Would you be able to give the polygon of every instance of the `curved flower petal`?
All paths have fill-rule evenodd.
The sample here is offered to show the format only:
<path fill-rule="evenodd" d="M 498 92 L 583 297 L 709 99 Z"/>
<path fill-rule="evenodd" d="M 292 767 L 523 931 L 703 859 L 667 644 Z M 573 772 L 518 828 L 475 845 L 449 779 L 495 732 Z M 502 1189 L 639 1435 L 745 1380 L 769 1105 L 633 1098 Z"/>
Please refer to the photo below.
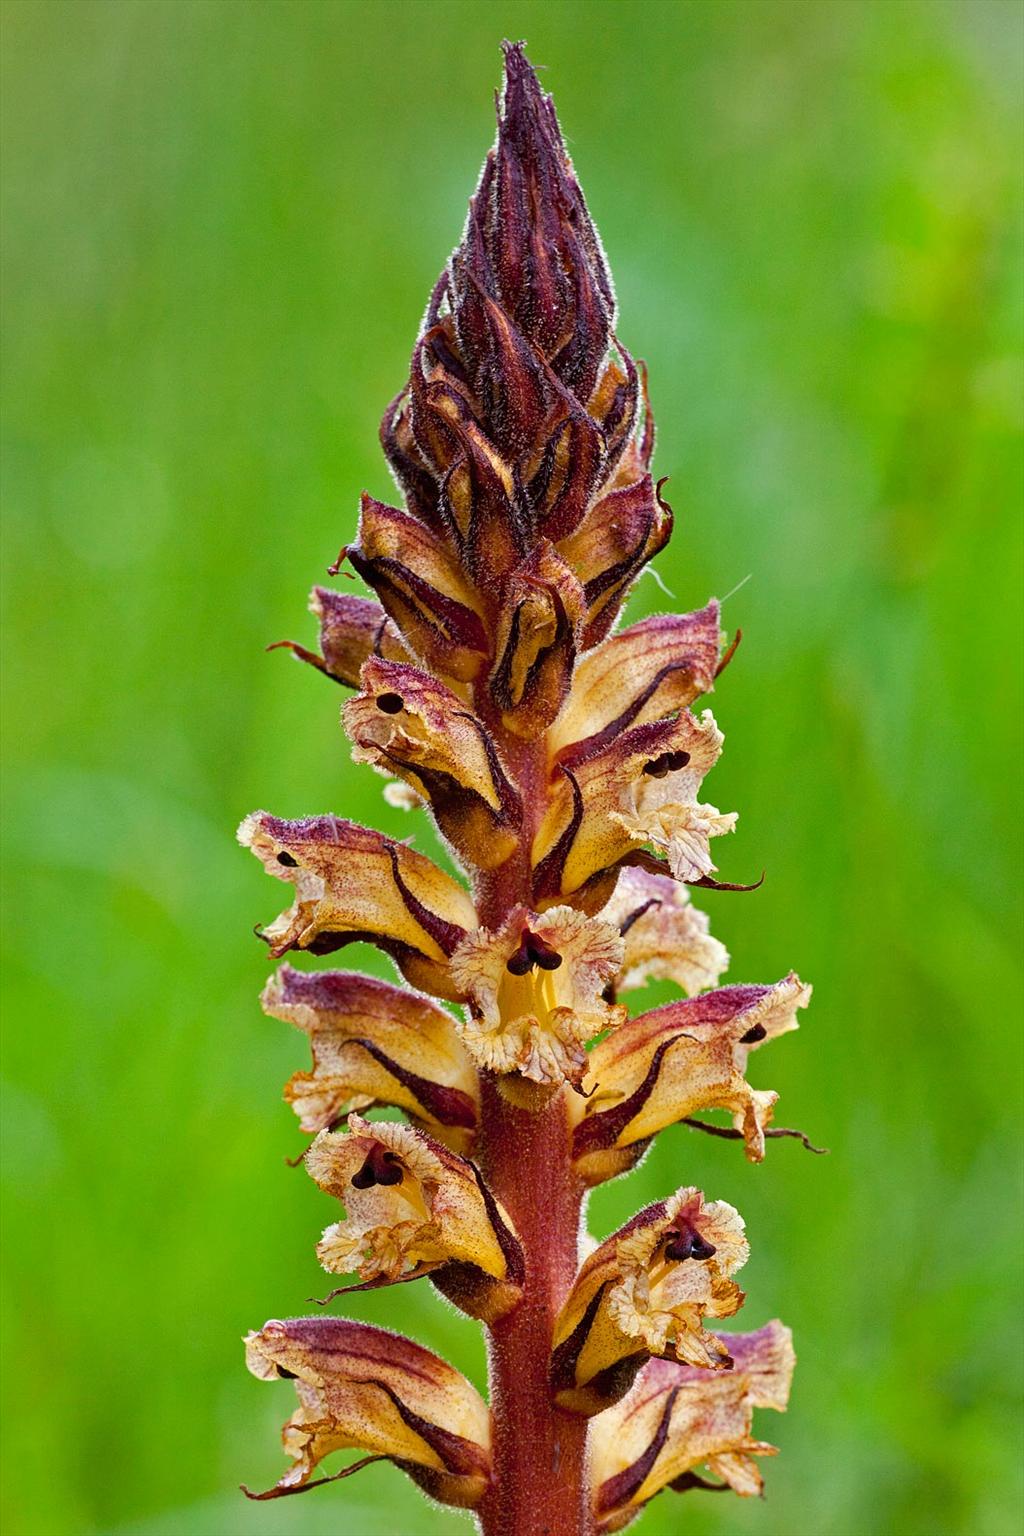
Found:
<path fill-rule="evenodd" d="M 257 855 L 270 874 L 295 885 L 294 905 L 261 932 L 275 958 L 297 948 L 324 955 L 358 939 L 375 943 L 393 957 L 409 981 L 438 996 L 456 998 L 448 973 L 447 958 L 475 920 L 475 911 L 466 891 L 423 855 L 372 830 L 329 815 L 293 821 L 283 820 L 261 811 L 252 813 L 240 825 L 237 838 Z"/>
<path fill-rule="evenodd" d="M 333 1126 L 347 1111 L 385 1104 L 403 1109 L 454 1150 L 467 1151 L 479 1121 L 479 1085 L 477 1075 L 450 1015 L 422 995 L 361 974 L 338 971 L 300 972 L 285 963 L 270 979 L 260 1000 L 266 1013 L 295 1025 L 311 1038 L 313 1071 L 296 1073 L 285 1088 L 285 1098 L 293 1105 L 304 1131 L 315 1132 Z"/>
<path fill-rule="evenodd" d="M 751 1089 L 744 1076 L 750 1051 L 781 1034 L 797 1028 L 796 1012 L 810 1001 L 811 989 L 792 972 L 773 986 L 729 986 L 629 1019 L 591 1052 L 584 1084 L 587 1096 L 572 1140 L 576 1168 L 589 1184 L 603 1181 L 629 1167 L 654 1133 L 700 1110 L 722 1109 L 732 1113 L 734 1126 L 743 1132 L 747 1158 L 756 1162 L 764 1157 L 764 1131 L 771 1119 L 777 1094 Z"/>
<path fill-rule="evenodd" d="M 686 887 L 672 878 L 629 865 L 620 871 L 612 898 L 602 910 L 601 917 L 619 927 L 625 947 L 621 976 L 615 981 L 618 992 L 639 988 L 649 979 L 675 981 L 689 996 L 715 985 L 729 964 L 729 953 L 719 941 L 710 935 L 708 916 L 692 906 Z"/>
<path fill-rule="evenodd" d="M 730 1276 L 745 1263 L 749 1253 L 741 1216 L 726 1202 L 705 1203 L 701 1192 L 687 1187 L 666 1200 L 646 1208 L 596 1249 L 582 1266 L 556 1324 L 551 1375 L 557 1401 L 564 1407 L 583 1414 L 598 1413 L 625 1393 L 640 1362 L 653 1354 L 717 1371 L 731 1364 L 728 1349 L 713 1335 L 702 1330 L 702 1319 L 731 1317 L 740 1307 L 745 1296 Z"/>
<path fill-rule="evenodd" d="M 721 644 L 718 603 L 714 599 L 702 609 L 689 614 L 652 616 L 608 639 L 586 654 L 574 673 L 571 699 L 550 735 L 551 756 L 569 766 L 616 739 L 626 729 L 674 714 L 713 688 Z"/>
<path fill-rule="evenodd" d="M 471 680 L 479 670 L 490 647 L 476 596 L 455 558 L 438 535 L 410 515 L 363 495 L 357 543 L 346 551 L 353 566 L 374 591 L 413 651 L 429 666 L 454 679 Z"/>
<path fill-rule="evenodd" d="M 385 772 L 399 775 L 430 802 L 440 829 L 467 863 L 491 870 L 502 864 L 516 846 L 522 811 L 520 799 L 505 773 L 488 731 L 457 694 L 419 668 L 372 658 L 367 661 L 361 675 L 362 692 L 343 706 L 344 726 L 354 744 L 353 759 L 372 763 Z"/>
<path fill-rule="evenodd" d="M 541 540 L 522 564 L 510 575 L 503 594 L 495 645 L 495 661 L 489 687 L 507 729 L 530 740 L 549 725 L 561 708 L 572 677 L 583 605 L 583 592 L 569 567 L 547 540 Z"/>
<path fill-rule="evenodd" d="M 317 1251 L 324 1268 L 333 1273 L 358 1273 L 361 1281 L 375 1285 L 391 1283 L 444 1268 L 449 1270 L 445 1292 L 470 1314 L 493 1322 L 520 1299 L 523 1274 L 522 1251 L 507 1214 L 490 1194 L 473 1165 L 418 1130 L 395 1122 L 369 1122 L 353 1112 L 348 1118 L 348 1134 L 320 1133 L 305 1156 L 306 1168 L 318 1185 L 345 1205 L 346 1217 L 326 1229 Z"/>
<path fill-rule="evenodd" d="M 743 1497 L 761 1493 L 761 1477 L 753 1457 L 776 1454 L 774 1447 L 750 1438 L 755 1407 L 785 1411 L 795 1361 L 790 1330 L 776 1320 L 755 1332 L 722 1336 L 734 1360 L 731 1371 L 713 1374 L 665 1360 L 650 1360 L 625 1398 L 594 1419 L 590 1443 L 594 1516 L 601 1536 L 625 1527 L 651 1498 L 668 1486 L 682 1491 L 701 1484 L 689 1475 L 701 1465 Z"/>
<path fill-rule="evenodd" d="M 284 1425 L 282 1441 L 293 1465 L 264 1497 L 287 1495 L 307 1486 L 319 1462 L 333 1451 L 355 1447 L 393 1460 L 438 1502 L 463 1507 L 476 1505 L 489 1484 L 491 1431 L 489 1410 L 472 1385 L 444 1360 L 406 1338 L 372 1326 L 331 1316 L 268 1322 L 245 1339 L 247 1366 L 260 1380 L 294 1379 L 300 1407 Z"/>
<path fill-rule="evenodd" d="M 636 726 L 567 769 L 561 767 L 533 847 L 536 897 L 545 899 L 572 894 L 637 848 L 650 844 L 667 851 L 671 873 L 679 880 L 698 880 L 714 869 L 708 849 L 709 838 L 733 830 L 736 817 L 697 803 L 701 783 L 720 755 L 723 738 L 709 710 L 697 718 L 685 711 L 677 717 Z"/>
<path fill-rule="evenodd" d="M 497 933 L 481 928 L 467 935 L 451 958 L 451 975 L 456 986 L 469 1000 L 470 1018 L 459 1027 L 464 1043 L 480 1067 L 501 1074 L 518 1073 L 548 1094 L 565 1081 L 578 1082 L 586 1059 L 585 1042 L 625 1018 L 625 1009 L 606 1003 L 603 992 L 621 964 L 623 944 L 614 926 L 566 907 L 555 907 L 539 915 L 517 907 Z M 508 1082 L 503 1085 L 513 1096 L 517 1088 Z"/>

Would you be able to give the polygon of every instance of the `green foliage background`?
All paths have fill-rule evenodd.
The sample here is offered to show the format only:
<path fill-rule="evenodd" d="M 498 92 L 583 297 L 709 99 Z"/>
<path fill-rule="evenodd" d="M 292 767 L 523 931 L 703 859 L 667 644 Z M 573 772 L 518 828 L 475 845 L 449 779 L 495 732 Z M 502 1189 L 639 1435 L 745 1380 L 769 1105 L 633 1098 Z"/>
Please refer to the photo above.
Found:
<path fill-rule="evenodd" d="M 731 591 L 724 620 L 747 637 L 713 704 L 728 740 L 710 798 L 743 816 L 722 856 L 724 877 L 769 876 L 758 895 L 706 899 L 739 980 L 773 980 L 794 964 L 817 988 L 803 1031 L 756 1059 L 756 1083 L 782 1091 L 781 1116 L 833 1148 L 827 1160 L 780 1142 L 755 1169 L 732 1147 L 678 1130 L 664 1135 L 639 1174 L 594 1196 L 591 1221 L 602 1236 L 641 1203 L 691 1180 L 742 1208 L 752 1237 L 746 1325 L 780 1314 L 794 1326 L 800 1362 L 791 1414 L 760 1425 L 782 1447 L 764 1503 L 665 1494 L 638 1529 L 699 1535 L 1006 1536 L 1019 1529 L 1017 1247 L 1019 614 L 1020 468 L 1020 10 L 1014 0 L 728 0 L 724 3 L 283 0 L 5 0 L 6 723 L 6 1536 L 416 1536 L 468 1529 L 385 1466 L 291 1504 L 247 1506 L 234 1488 L 273 1481 L 291 1395 L 243 1372 L 239 1335 L 324 1289 L 312 1242 L 330 1213 L 306 1176 L 283 1163 L 302 1143 L 279 1088 L 304 1059 L 303 1043 L 255 1004 L 269 964 L 249 928 L 277 912 L 282 894 L 232 842 L 241 814 L 261 804 L 287 816 L 329 809 L 409 835 L 369 770 L 352 768 L 336 721 L 341 692 L 262 646 L 285 635 L 311 640 L 305 593 L 353 529 L 359 489 L 390 495 L 375 428 L 403 375 L 427 291 L 454 241 L 490 134 L 501 36 L 526 36 L 557 102 L 618 280 L 623 340 L 650 363 L 660 449 L 681 531 L 657 565 L 679 608 Z M 406 1328 L 484 1382 L 478 1333 L 422 1286 L 350 1299 L 352 1314 Z M 668 602 L 646 577 L 630 608 L 634 617 Z"/>

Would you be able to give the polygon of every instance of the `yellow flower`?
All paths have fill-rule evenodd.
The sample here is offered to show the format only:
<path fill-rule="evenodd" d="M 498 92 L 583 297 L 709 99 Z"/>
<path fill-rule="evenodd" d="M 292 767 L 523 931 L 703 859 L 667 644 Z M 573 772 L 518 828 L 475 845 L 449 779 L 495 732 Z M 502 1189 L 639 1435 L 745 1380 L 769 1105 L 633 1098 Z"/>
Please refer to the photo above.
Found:
<path fill-rule="evenodd" d="M 583 1414 L 595 1414 L 624 1394 L 637 1368 L 650 1355 L 657 1355 L 719 1371 L 730 1366 L 729 1352 L 719 1339 L 702 1329 L 703 1319 L 733 1316 L 745 1297 L 731 1277 L 750 1254 L 741 1217 L 725 1201 L 706 1204 L 700 1191 L 687 1187 L 666 1200 L 647 1207 L 595 1250 L 582 1266 L 555 1326 L 551 1384 L 560 1405 Z"/>

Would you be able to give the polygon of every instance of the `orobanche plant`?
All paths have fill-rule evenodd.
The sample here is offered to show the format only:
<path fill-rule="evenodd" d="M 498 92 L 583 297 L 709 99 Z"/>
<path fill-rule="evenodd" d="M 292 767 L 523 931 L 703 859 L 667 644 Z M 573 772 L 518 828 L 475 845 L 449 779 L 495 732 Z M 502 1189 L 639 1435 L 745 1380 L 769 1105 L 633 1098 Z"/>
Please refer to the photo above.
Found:
<path fill-rule="evenodd" d="M 756 1459 L 774 1449 L 752 1435 L 754 1409 L 785 1407 L 794 1360 L 789 1331 L 777 1321 L 750 1333 L 713 1331 L 745 1301 L 736 1278 L 749 1253 L 740 1214 L 692 1186 L 675 1189 L 597 1245 L 580 1233 L 587 1188 L 632 1169 L 658 1133 L 680 1122 L 738 1140 L 756 1163 L 772 1130 L 775 1094 L 747 1083 L 749 1055 L 795 1025 L 810 992 L 793 973 L 773 985 L 716 986 L 729 958 L 689 899 L 688 886 L 718 887 L 710 845 L 736 822 L 699 797 L 723 743 L 711 711 L 692 712 L 726 662 L 717 605 L 614 627 L 632 582 L 669 539 L 673 516 L 650 472 L 654 431 L 644 372 L 617 339 L 612 281 L 555 118 L 520 45 L 507 45 L 497 133 L 456 248 L 431 295 L 406 386 L 387 409 L 380 434 L 404 507 L 363 496 L 357 538 L 341 555 L 375 597 L 314 589 L 321 649 L 294 653 L 353 692 L 341 711 L 355 759 L 385 773 L 390 804 L 429 810 L 465 884 L 409 845 L 330 814 L 286 821 L 260 810 L 243 821 L 239 836 L 295 898 L 262 933 L 272 955 L 329 954 L 356 940 L 376 944 L 394 960 L 406 986 L 338 970 L 301 971 L 283 963 L 262 995 L 265 1010 L 309 1035 L 313 1069 L 294 1075 L 285 1091 L 311 1141 L 305 1167 L 336 1208 L 316 1250 L 325 1269 L 358 1291 L 425 1278 L 488 1330 L 490 1402 L 443 1359 L 396 1333 L 329 1314 L 267 1323 L 247 1338 L 248 1366 L 258 1378 L 293 1380 L 299 1406 L 283 1429 L 289 1468 L 264 1500 L 327 1483 L 317 1466 L 342 1447 L 368 1453 L 333 1478 L 387 1457 L 440 1503 L 475 1510 L 486 1536 L 571 1536 L 622 1529 L 658 1491 L 727 1487 L 746 1497 L 762 1489 Z M 654 977 L 676 983 L 681 999 L 632 1017 L 620 999 Z M 366 1118 L 379 1106 L 402 1110 L 405 1121 Z M 694 1118 L 718 1109 L 731 1124 Z"/>

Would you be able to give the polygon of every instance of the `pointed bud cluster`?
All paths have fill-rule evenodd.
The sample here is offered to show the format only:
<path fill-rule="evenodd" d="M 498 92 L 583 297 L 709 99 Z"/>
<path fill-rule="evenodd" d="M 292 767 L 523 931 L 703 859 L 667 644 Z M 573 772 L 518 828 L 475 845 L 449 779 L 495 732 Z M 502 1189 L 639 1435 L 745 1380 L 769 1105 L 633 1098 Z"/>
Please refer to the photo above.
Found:
<path fill-rule="evenodd" d="M 673 517 L 649 470 L 655 436 L 644 374 L 618 340 L 611 278 L 553 111 L 519 45 L 508 45 L 496 143 L 484 166 L 461 240 L 434 289 L 404 387 L 385 413 L 380 438 L 404 505 L 363 496 L 357 535 L 340 556 L 373 595 L 313 589 L 320 648 L 279 642 L 351 692 L 341 712 L 354 759 L 385 774 L 392 804 L 427 808 L 463 880 L 405 843 L 329 814 L 289 821 L 258 811 L 243 821 L 238 837 L 294 895 L 290 907 L 258 932 L 273 955 L 327 955 L 353 942 L 373 943 L 395 962 L 404 986 L 336 970 L 278 969 L 262 994 L 265 1011 L 308 1035 L 313 1061 L 284 1090 L 311 1142 L 305 1168 L 337 1208 L 316 1249 L 324 1269 L 362 1291 L 426 1277 L 462 1310 L 493 1328 L 539 1305 L 551 1356 L 528 1362 L 547 1404 L 592 1420 L 592 1519 L 601 1533 L 621 1529 L 658 1490 L 708 1486 L 697 1467 L 744 1495 L 761 1487 L 753 1458 L 773 1449 L 749 1438 L 754 1407 L 785 1407 L 793 1359 L 788 1332 L 776 1322 L 752 1334 L 716 1334 L 706 1325 L 734 1316 L 745 1299 L 734 1278 L 749 1254 L 742 1218 L 690 1186 L 642 1211 L 534 1302 L 545 1256 L 525 1249 L 523 1204 L 496 1178 L 494 1108 L 561 1126 L 558 1177 L 576 1192 L 629 1170 L 659 1132 L 681 1122 L 742 1141 L 751 1162 L 763 1158 L 772 1114 L 777 1094 L 747 1082 L 750 1053 L 795 1026 L 811 992 L 792 973 L 773 986 L 718 986 L 730 958 L 686 887 L 750 888 L 716 882 L 713 843 L 737 822 L 703 798 L 724 739 L 709 709 L 698 707 L 728 660 L 717 603 L 613 630 L 632 582 L 668 539 Z M 366 1325 L 325 1317 L 269 1323 L 246 1341 L 254 1374 L 295 1380 L 300 1404 L 283 1437 L 293 1467 L 263 1498 L 304 1490 L 328 1453 L 349 1447 L 392 1460 L 440 1502 L 477 1507 L 494 1495 L 490 1411 L 466 1380 L 419 1345 Z M 683 996 L 633 1018 L 619 998 L 653 980 L 672 982 Z M 370 1118 L 379 1108 L 403 1113 L 406 1122 Z"/>

